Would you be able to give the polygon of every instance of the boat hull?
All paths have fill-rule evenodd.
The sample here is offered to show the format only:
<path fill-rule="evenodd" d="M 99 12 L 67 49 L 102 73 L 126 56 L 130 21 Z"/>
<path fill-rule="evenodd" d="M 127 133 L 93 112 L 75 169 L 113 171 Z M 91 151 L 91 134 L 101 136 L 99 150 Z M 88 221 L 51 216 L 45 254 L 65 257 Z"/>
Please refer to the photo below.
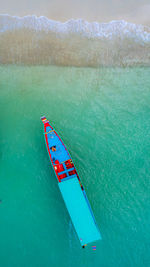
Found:
<path fill-rule="evenodd" d="M 89 202 L 87 197 L 85 191 L 69 153 L 64 144 L 59 136 L 50 124 L 46 117 L 42 117 L 41 119 L 44 125 L 44 132 L 46 144 L 50 159 L 55 173 L 58 181 L 58 185 L 65 203 L 80 242 L 83 247 L 89 243 L 93 242 L 97 240 L 101 239 L 100 232 L 97 225 Z"/>

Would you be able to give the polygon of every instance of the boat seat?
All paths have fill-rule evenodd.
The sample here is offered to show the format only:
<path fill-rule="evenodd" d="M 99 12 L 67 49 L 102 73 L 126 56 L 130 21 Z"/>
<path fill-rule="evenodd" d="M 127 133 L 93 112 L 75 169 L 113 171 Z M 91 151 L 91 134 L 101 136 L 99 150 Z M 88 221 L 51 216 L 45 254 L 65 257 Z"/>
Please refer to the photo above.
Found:
<path fill-rule="evenodd" d="M 47 132 L 44 132 L 45 135 L 49 133 L 54 132 L 54 130 L 51 130 Z"/>
<path fill-rule="evenodd" d="M 69 179 L 71 179 L 77 177 L 77 175 L 75 174 L 70 176 L 69 176 L 61 179 L 61 182 L 65 181 Z"/>
<path fill-rule="evenodd" d="M 63 171 L 58 173 L 58 175 L 60 175 L 74 170 L 76 168 L 72 167 L 74 168 L 67 169 Z"/>

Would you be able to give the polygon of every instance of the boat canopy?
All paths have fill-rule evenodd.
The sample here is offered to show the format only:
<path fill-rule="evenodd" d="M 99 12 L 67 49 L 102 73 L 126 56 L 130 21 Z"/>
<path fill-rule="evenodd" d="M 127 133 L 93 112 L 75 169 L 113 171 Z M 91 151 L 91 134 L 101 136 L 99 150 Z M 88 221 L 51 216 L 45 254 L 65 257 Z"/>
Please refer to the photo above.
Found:
<path fill-rule="evenodd" d="M 101 239 L 101 236 L 99 230 L 97 226 L 91 209 L 87 198 L 85 192 L 82 191 L 78 180 L 77 177 L 73 177 L 75 178 L 69 179 L 58 184 L 69 213 L 80 241 L 82 246 L 91 242 Z"/>

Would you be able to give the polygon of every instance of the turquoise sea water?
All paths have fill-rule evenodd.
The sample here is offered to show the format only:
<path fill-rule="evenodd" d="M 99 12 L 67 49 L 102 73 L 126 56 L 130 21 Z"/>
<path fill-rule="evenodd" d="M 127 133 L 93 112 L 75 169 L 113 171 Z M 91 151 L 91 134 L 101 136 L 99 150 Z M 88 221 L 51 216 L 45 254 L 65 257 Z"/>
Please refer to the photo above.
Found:
<path fill-rule="evenodd" d="M 1 141 L 0 148 L 0 202 L 0 267 L 46 267 L 50 266 L 73 267 L 92 267 L 120 267 L 136 267 L 150 267 L 150 199 L 149 195 L 150 189 L 150 68 L 83 68 L 44 66 L 27 67 L 26 66 L 0 66 L 0 91 L 1 101 L 0 108 L 1 122 L 0 137 Z M 72 157 L 84 186 L 102 235 L 102 240 L 96 243 L 97 248 L 94 252 L 90 246 L 83 250 L 79 242 L 64 204 L 47 154 L 43 133 L 43 126 L 40 120 L 41 115 L 46 116 L 62 138 Z"/>

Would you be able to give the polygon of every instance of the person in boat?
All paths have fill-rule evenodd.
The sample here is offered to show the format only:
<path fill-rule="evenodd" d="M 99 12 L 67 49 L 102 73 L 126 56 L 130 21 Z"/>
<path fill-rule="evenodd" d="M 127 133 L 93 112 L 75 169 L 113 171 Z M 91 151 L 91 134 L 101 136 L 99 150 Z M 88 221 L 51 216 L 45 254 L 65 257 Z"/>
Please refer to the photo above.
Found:
<path fill-rule="evenodd" d="M 52 146 L 51 149 L 54 153 L 56 150 L 56 146 Z"/>

